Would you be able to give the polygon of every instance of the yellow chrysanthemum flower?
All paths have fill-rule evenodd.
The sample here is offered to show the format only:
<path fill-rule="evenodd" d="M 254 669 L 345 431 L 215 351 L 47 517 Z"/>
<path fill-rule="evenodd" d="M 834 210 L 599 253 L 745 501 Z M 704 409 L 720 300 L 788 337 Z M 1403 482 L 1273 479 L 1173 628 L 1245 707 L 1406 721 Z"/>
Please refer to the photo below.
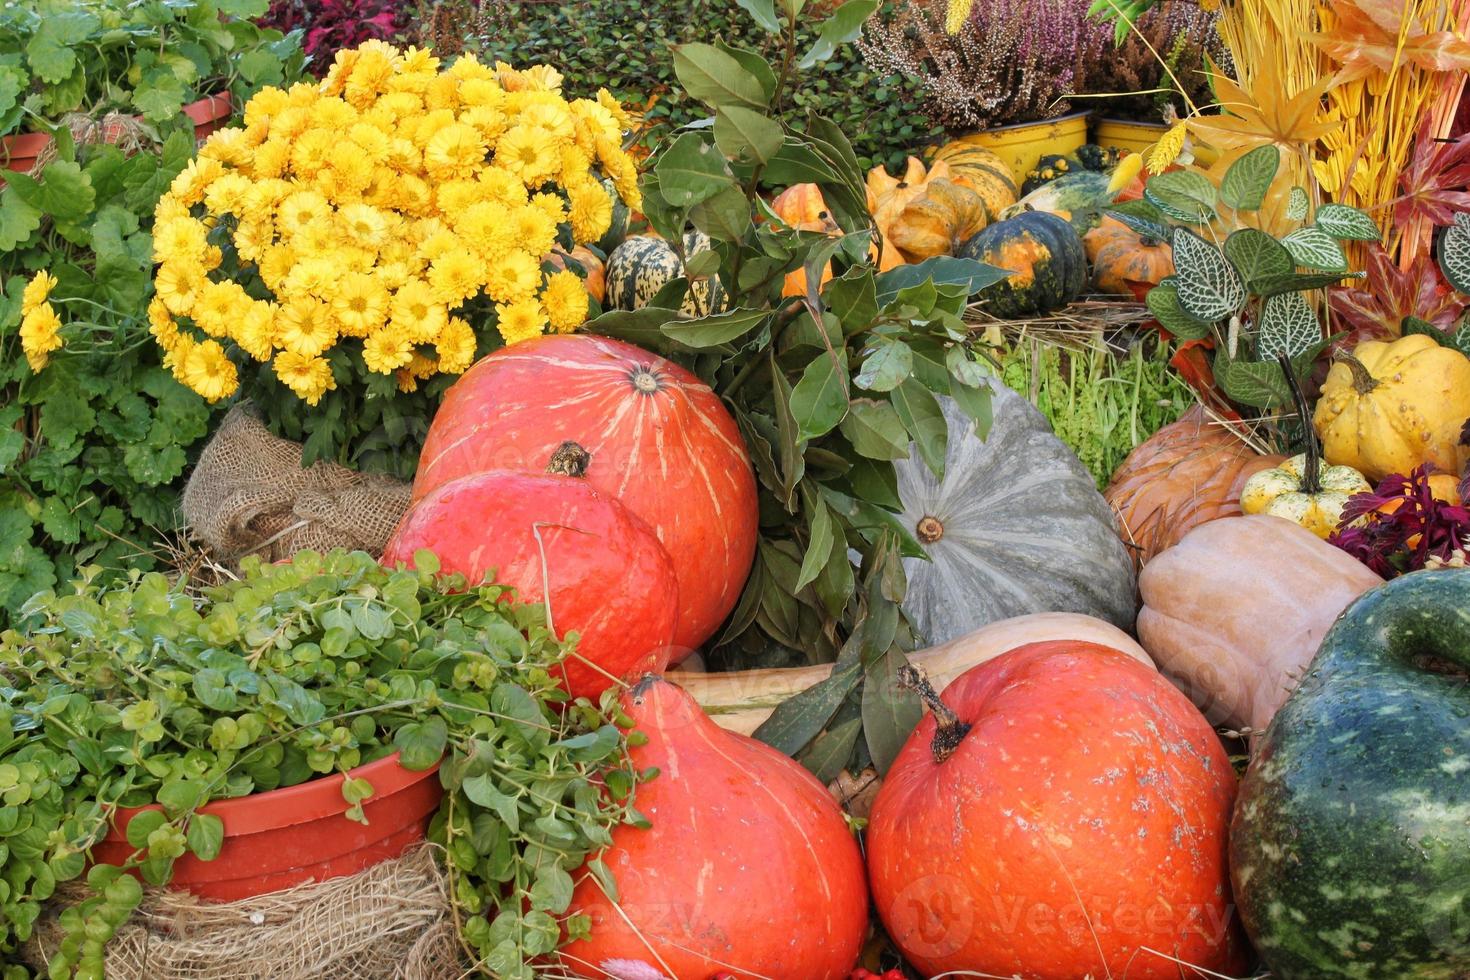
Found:
<path fill-rule="evenodd" d="M 361 247 L 373 249 L 378 249 L 387 243 L 394 226 L 391 214 L 367 204 L 351 204 L 343 208 L 338 214 L 337 226 L 343 238 Z"/>
<path fill-rule="evenodd" d="M 192 346 L 179 365 L 180 380 L 207 401 L 213 403 L 233 394 L 238 390 L 238 380 L 236 368 L 217 341 L 211 339 Z"/>
<path fill-rule="evenodd" d="M 499 141 L 496 150 L 496 162 L 517 175 L 523 184 L 530 188 L 537 188 L 557 174 L 560 162 L 553 140 L 544 130 L 534 126 L 517 125 L 511 127 Z"/>
<path fill-rule="evenodd" d="M 573 239 L 578 244 L 594 241 L 601 237 L 611 225 L 613 209 L 611 199 L 605 187 L 590 177 L 568 187 L 568 194 L 571 205 L 570 211 Z"/>
<path fill-rule="evenodd" d="M 267 124 L 277 115 L 285 109 L 288 103 L 286 93 L 278 87 L 266 86 L 255 93 L 246 105 L 243 116 L 245 124 L 249 127 Z"/>
<path fill-rule="evenodd" d="M 494 79 L 484 78 L 472 78 L 458 81 L 461 104 L 468 108 L 485 107 L 498 109 L 506 103 L 506 92 Z"/>
<path fill-rule="evenodd" d="M 446 180 L 473 176 L 476 166 L 485 163 L 486 146 L 479 132 L 473 128 L 462 123 L 454 123 L 436 132 L 428 141 L 424 151 L 424 164 L 429 174 L 440 180 Z"/>
<path fill-rule="evenodd" d="M 512 233 L 519 248 L 537 256 L 550 252 L 555 243 L 557 231 L 556 224 L 550 216 L 542 209 L 528 204 L 512 212 L 511 225 Z"/>
<path fill-rule="evenodd" d="M 344 336 L 364 337 L 383 326 L 387 318 L 390 298 L 388 291 L 378 277 L 372 274 L 359 272 L 343 276 L 332 298 L 332 309 Z"/>
<path fill-rule="evenodd" d="M 42 270 L 37 272 L 24 288 L 22 295 L 22 315 L 28 313 L 47 301 L 52 291 L 57 284 L 57 280 L 48 270 Z"/>
<path fill-rule="evenodd" d="M 569 269 L 552 274 L 547 279 L 547 284 L 540 297 L 551 327 L 555 332 L 570 333 L 587 320 L 590 299 L 582 279 Z"/>
<path fill-rule="evenodd" d="M 531 297 L 540 283 L 541 275 L 539 260 L 529 253 L 517 249 L 504 254 L 499 261 L 486 268 L 485 292 L 494 300 L 501 303 L 510 303 Z"/>
<path fill-rule="evenodd" d="M 224 166 L 219 160 L 211 158 L 196 157 L 175 177 L 170 186 L 169 193 L 179 201 L 188 206 L 201 203 L 210 184 L 224 174 Z"/>
<path fill-rule="evenodd" d="M 272 366 L 278 379 L 310 406 L 316 406 L 325 392 L 337 388 L 330 364 L 322 357 L 304 357 L 289 351 L 282 351 L 275 356 Z"/>
<path fill-rule="evenodd" d="M 554 193 L 540 192 L 531 196 L 528 203 L 542 211 L 549 217 L 554 225 L 559 225 L 567 220 L 568 214 L 566 203 Z"/>
<path fill-rule="evenodd" d="M 432 49 L 411 46 L 401 52 L 401 70 L 403 74 L 431 76 L 438 73 L 442 60 L 432 54 Z"/>
<path fill-rule="evenodd" d="M 423 279 L 412 278 L 396 290 L 390 303 L 390 315 L 389 332 L 404 339 L 405 343 L 429 343 L 439 334 L 447 321 L 447 306 L 440 301 L 434 288 Z"/>
<path fill-rule="evenodd" d="M 330 307 L 322 301 L 306 296 L 294 296 L 281 306 L 276 318 L 274 337 L 275 346 L 307 358 L 322 354 L 334 344 L 337 338 L 337 326 Z"/>
<path fill-rule="evenodd" d="M 276 244 L 265 249 L 264 253 L 258 260 L 258 270 L 262 280 L 271 291 L 277 291 L 298 258 L 296 249 L 287 244 Z"/>
<path fill-rule="evenodd" d="M 247 129 L 227 128 L 216 131 L 209 136 L 199 150 L 199 156 L 218 160 L 222 163 L 234 167 L 242 167 L 250 157 L 252 149 L 251 138 Z"/>
<path fill-rule="evenodd" d="M 477 346 L 477 340 L 472 327 L 464 319 L 452 316 L 433 343 L 438 359 L 438 367 L 441 372 L 449 374 L 461 374 L 474 363 Z"/>
<path fill-rule="evenodd" d="M 155 275 L 155 292 L 163 301 L 171 313 L 177 316 L 189 316 L 199 292 L 206 282 L 202 269 L 196 264 L 185 262 L 164 262 Z"/>
<path fill-rule="evenodd" d="M 262 363 L 270 361 L 275 351 L 275 327 L 280 310 L 269 301 L 254 301 L 231 331 L 231 338 L 252 358 Z"/>
<path fill-rule="evenodd" d="M 605 88 L 599 88 L 597 95 L 597 103 L 612 116 L 618 132 L 626 132 L 635 128 L 633 121 L 621 103 Z"/>
<path fill-rule="evenodd" d="M 240 172 L 230 172 L 223 175 L 211 183 L 205 194 L 205 201 L 208 211 L 214 215 L 230 214 L 239 215 L 244 213 L 252 182 Z"/>
<path fill-rule="evenodd" d="M 233 324 L 250 302 L 242 287 L 233 282 L 207 282 L 199 291 L 190 315 L 199 327 L 212 337 L 222 337 L 227 336 Z"/>
<path fill-rule="evenodd" d="M 470 126 L 477 131 L 487 146 L 496 144 L 506 131 L 510 124 L 510 117 L 497 109 L 489 107 L 475 107 L 460 113 L 459 120 L 462 124 Z"/>
<path fill-rule="evenodd" d="M 496 80 L 496 72 L 490 67 L 480 62 L 475 55 L 467 53 L 456 59 L 446 73 L 452 77 L 463 80 L 475 78 Z"/>
<path fill-rule="evenodd" d="M 333 131 L 339 134 L 349 129 L 358 121 L 359 113 L 357 109 L 341 98 L 330 96 L 323 96 L 310 107 L 311 126 L 321 130 Z"/>
<path fill-rule="evenodd" d="M 387 375 L 409 363 L 412 357 L 413 345 L 407 337 L 392 327 L 388 327 L 374 332 L 363 341 L 363 353 L 364 363 L 370 371 Z"/>
<path fill-rule="evenodd" d="M 277 224 L 282 234 L 290 237 L 314 222 L 330 218 L 333 213 L 333 209 L 329 201 L 321 194 L 312 190 L 299 190 L 283 200 L 277 210 Z"/>
<path fill-rule="evenodd" d="M 545 311 L 535 299 L 526 299 L 511 303 L 496 305 L 497 318 L 497 328 L 506 344 L 510 345 L 541 335 L 544 331 L 548 321 Z"/>
<path fill-rule="evenodd" d="M 19 334 L 23 352 L 33 372 L 39 373 L 49 362 L 49 355 L 64 346 L 60 334 L 62 324 L 51 303 L 43 301 L 23 315 Z"/>
<path fill-rule="evenodd" d="M 517 174 L 506 168 L 493 165 L 482 169 L 477 175 L 477 181 L 484 188 L 485 199 L 509 207 L 517 207 L 526 204 L 530 198 L 529 193 Z"/>
<path fill-rule="evenodd" d="M 445 252 L 433 261 L 429 270 L 429 282 L 437 299 L 447 307 L 453 307 L 477 294 L 483 285 L 484 267 L 483 262 L 467 250 L 462 248 Z"/>
<path fill-rule="evenodd" d="M 389 140 L 387 133 L 375 126 L 365 122 L 359 122 L 350 127 L 347 133 L 348 140 L 356 150 L 351 151 L 362 156 L 374 167 L 385 162 L 388 156 Z"/>
<path fill-rule="evenodd" d="M 457 110 L 461 104 L 459 96 L 459 84 L 457 80 L 448 76 L 440 75 L 428 80 L 423 92 L 424 103 L 430 110 Z"/>
<path fill-rule="evenodd" d="M 197 258 L 207 246 L 208 230 L 202 222 L 189 216 L 156 223 L 153 235 L 153 257 L 155 262 L 186 262 Z"/>

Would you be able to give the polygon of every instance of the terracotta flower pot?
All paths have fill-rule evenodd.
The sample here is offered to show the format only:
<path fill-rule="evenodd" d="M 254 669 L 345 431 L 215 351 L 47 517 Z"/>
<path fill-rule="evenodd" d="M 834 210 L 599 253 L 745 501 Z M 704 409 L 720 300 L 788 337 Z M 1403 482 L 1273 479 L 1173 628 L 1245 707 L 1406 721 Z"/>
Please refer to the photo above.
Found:
<path fill-rule="evenodd" d="M 281 890 L 298 884 L 349 875 L 398 856 L 422 840 L 443 795 L 435 767 L 418 773 L 402 768 L 396 753 L 352 770 L 350 776 L 367 779 L 375 791 L 363 804 L 367 825 L 346 818 L 348 806 L 340 791 L 345 777 L 339 773 L 290 787 L 207 804 L 200 812 L 218 816 L 224 823 L 224 843 L 216 859 L 205 862 L 189 853 L 176 861 L 169 886 L 212 901 L 233 901 Z M 94 863 L 122 864 L 136 849 L 126 840 L 126 828 L 135 815 L 158 806 L 123 809 L 114 814 L 113 829 L 91 850 Z"/>
<path fill-rule="evenodd" d="M 27 174 L 52 141 L 48 133 L 23 133 L 0 138 L 0 168 Z M 196 141 L 201 141 L 222 127 L 233 114 L 233 104 L 228 93 L 208 96 L 183 106 L 181 111 L 195 124 Z M 103 127 L 100 137 L 101 142 L 116 142 L 123 127 Z M 0 178 L 0 188 L 4 188 L 4 181 Z"/>

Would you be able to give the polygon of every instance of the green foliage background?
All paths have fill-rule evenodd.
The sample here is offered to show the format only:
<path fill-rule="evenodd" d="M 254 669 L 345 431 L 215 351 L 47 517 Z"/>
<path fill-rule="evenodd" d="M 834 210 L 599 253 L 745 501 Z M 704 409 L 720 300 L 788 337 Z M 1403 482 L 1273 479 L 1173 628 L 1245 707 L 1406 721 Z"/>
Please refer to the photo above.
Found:
<path fill-rule="evenodd" d="M 454 34 L 451 25 L 462 24 L 473 31 L 467 46 L 486 60 L 501 60 L 517 65 L 549 62 L 565 75 L 564 90 L 571 96 L 592 96 L 603 86 L 628 105 L 642 106 L 652 94 L 663 93 L 649 114 L 650 125 L 640 141 L 650 148 L 678 127 L 710 115 L 709 110 L 677 87 L 670 48 L 672 44 L 719 39 L 758 51 L 770 61 L 776 54 L 772 38 L 753 24 L 749 16 L 730 0 L 598 0 L 594 3 L 491 3 L 476 25 L 472 14 L 441 5 L 436 33 Z M 924 112 L 921 88 L 913 79 L 877 75 L 866 68 L 855 45 L 843 45 L 826 61 L 803 72 L 801 83 L 792 93 L 783 118 L 796 129 L 811 111 L 833 121 L 849 139 L 863 169 L 881 163 L 897 167 L 915 149 L 943 132 Z M 830 5 L 813 4 L 803 13 L 798 32 L 798 50 L 809 48 Z"/>

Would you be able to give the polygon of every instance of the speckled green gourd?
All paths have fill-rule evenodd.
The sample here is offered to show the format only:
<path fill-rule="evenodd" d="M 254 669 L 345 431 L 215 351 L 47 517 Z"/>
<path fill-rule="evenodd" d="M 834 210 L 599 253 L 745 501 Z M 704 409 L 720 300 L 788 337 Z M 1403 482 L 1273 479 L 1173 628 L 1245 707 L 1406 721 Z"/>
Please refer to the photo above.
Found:
<path fill-rule="evenodd" d="M 1470 976 L 1470 683 L 1470 569 L 1413 572 L 1374 589 L 1349 606 L 1327 635 L 1304 680 L 1271 723 L 1242 782 L 1231 832 L 1232 877 L 1242 920 L 1275 978 L 1289 980 L 1458 980 Z"/>
<path fill-rule="evenodd" d="M 652 300 L 665 285 L 684 274 L 684 265 L 671 243 L 652 235 L 627 237 L 609 256 L 606 268 L 606 305 L 609 309 L 632 310 L 641 308 Z M 690 285 L 680 309 L 689 316 L 699 317 L 725 311 L 729 306 L 727 294 L 717 276 L 695 279 Z M 710 239 L 701 231 L 689 231 L 683 236 L 684 255 L 689 256 L 711 249 Z"/>

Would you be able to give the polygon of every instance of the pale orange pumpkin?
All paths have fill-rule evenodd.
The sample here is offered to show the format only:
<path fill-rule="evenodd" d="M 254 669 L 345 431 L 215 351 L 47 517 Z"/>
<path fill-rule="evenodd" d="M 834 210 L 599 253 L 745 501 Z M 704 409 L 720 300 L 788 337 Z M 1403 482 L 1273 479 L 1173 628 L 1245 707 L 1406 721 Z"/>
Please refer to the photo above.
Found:
<path fill-rule="evenodd" d="M 815 183 L 803 183 L 791 186 L 776 196 L 771 203 L 771 210 L 794 230 L 822 233 L 830 235 L 840 234 L 840 229 L 832 218 L 820 189 Z M 781 296 L 786 297 L 802 296 L 806 290 L 805 268 L 799 267 L 786 274 Z M 832 278 L 832 266 L 829 260 L 823 268 L 820 281 L 823 285 Z"/>
<path fill-rule="evenodd" d="M 939 179 L 949 180 L 951 176 L 948 164 L 939 160 L 928 170 L 917 157 L 909 156 L 903 177 L 893 177 L 880 165 L 869 172 L 866 179 L 867 205 L 884 243 L 878 267 L 883 271 L 909 261 L 910 257 L 894 241 L 895 227 L 908 205 L 926 192 L 929 182 Z"/>
<path fill-rule="evenodd" d="M 1093 286 L 1098 292 L 1130 296 L 1134 295 L 1129 282 L 1145 283 L 1155 285 L 1175 272 L 1171 246 L 1166 242 L 1143 236 L 1114 218 L 1104 217 L 1098 226 L 1083 235 L 1083 242 L 1092 271 Z"/>
<path fill-rule="evenodd" d="M 952 253 L 955 248 L 986 227 L 990 218 L 984 200 L 976 192 L 949 179 L 933 178 L 925 182 L 923 193 L 907 203 L 890 226 L 891 241 L 907 256 L 914 260 Z"/>

